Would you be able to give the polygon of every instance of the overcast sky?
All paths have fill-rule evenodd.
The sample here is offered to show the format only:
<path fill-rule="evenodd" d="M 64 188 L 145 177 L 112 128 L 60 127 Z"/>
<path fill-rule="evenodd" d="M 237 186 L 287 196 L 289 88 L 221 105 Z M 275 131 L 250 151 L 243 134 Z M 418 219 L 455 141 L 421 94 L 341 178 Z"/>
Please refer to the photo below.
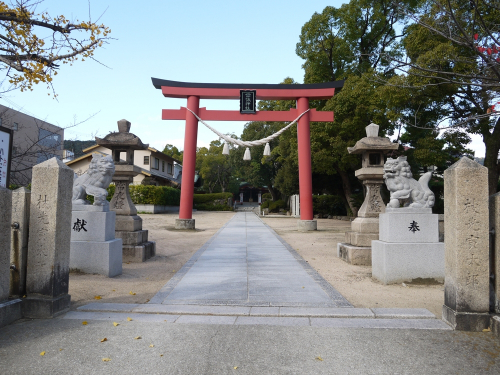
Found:
<path fill-rule="evenodd" d="M 111 28 L 111 37 L 116 38 L 94 55 L 104 66 L 90 60 L 63 67 L 53 81 L 58 97 L 56 102 L 44 85 L 39 85 L 31 92 L 13 92 L 2 95 L 0 103 L 62 127 L 68 126 L 96 114 L 93 118 L 78 126 L 65 131 L 65 138 L 85 140 L 96 134 L 101 137 L 117 129 L 117 120 L 126 119 L 132 123 L 131 131 L 140 137 L 142 141 L 160 150 L 168 143 L 183 149 L 184 121 L 161 121 L 161 109 L 176 109 L 187 104 L 185 99 L 164 98 L 160 91 L 153 87 L 150 77 L 187 82 L 220 83 L 280 83 L 286 76 L 303 83 L 302 60 L 294 53 L 302 27 L 316 11 L 320 13 L 328 5 L 339 7 L 345 0 L 287 0 L 220 1 L 186 0 L 182 1 L 164 0 L 90 0 L 90 17 Z M 63 14 L 72 21 L 89 19 L 89 4 L 88 0 L 45 0 L 37 10 L 47 10 L 51 16 Z M 237 100 L 202 100 L 200 105 L 209 109 L 239 109 Z M 241 134 L 244 122 L 210 122 L 220 131 Z M 205 146 L 218 137 L 199 123 L 198 147 Z M 476 152 L 476 156 L 485 156 L 483 143 L 475 141 L 471 146 Z"/>

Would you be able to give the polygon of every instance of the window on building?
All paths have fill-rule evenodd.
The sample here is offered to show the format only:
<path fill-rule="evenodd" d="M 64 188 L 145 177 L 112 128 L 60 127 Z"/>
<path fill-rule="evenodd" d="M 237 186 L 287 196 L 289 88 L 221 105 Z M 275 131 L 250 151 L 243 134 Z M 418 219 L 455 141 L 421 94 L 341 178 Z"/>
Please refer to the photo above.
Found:
<path fill-rule="evenodd" d="M 168 163 L 167 166 L 167 172 L 168 174 L 172 174 L 172 164 Z"/>
<path fill-rule="evenodd" d="M 165 172 L 165 161 L 162 161 L 162 172 Z"/>
<path fill-rule="evenodd" d="M 18 130 L 18 124 L 19 123 L 15 122 L 14 121 L 12 129 L 16 131 Z"/>
<path fill-rule="evenodd" d="M 149 165 L 150 162 L 149 157 L 150 156 L 144 156 L 144 160 L 143 164 L 145 165 Z"/>
<path fill-rule="evenodd" d="M 61 144 L 61 135 L 49 131 L 44 129 L 40 129 L 39 132 L 39 142 L 38 142 L 40 146 L 51 148 L 60 148 Z"/>
<path fill-rule="evenodd" d="M 158 158 L 154 158 L 154 169 L 159 170 L 159 160 Z"/>

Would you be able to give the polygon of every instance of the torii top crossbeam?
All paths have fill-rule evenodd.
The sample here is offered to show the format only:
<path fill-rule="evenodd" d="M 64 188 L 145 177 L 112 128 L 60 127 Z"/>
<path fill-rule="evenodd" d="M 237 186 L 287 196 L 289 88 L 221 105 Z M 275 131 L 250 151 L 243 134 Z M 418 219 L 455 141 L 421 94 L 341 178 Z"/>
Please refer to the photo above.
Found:
<path fill-rule="evenodd" d="M 160 89 L 165 97 L 186 98 L 188 108 L 204 120 L 223 121 L 292 121 L 309 109 L 309 100 L 329 99 L 334 96 L 335 92 L 343 87 L 344 81 L 339 81 L 314 84 L 241 84 L 199 83 L 181 82 L 152 78 L 152 82 L 155 88 Z M 301 117 L 298 122 L 297 134 L 298 142 L 300 209 L 301 220 L 299 224 L 299 229 L 315 229 L 312 206 L 312 181 L 309 121 L 320 122 L 331 122 L 335 119 L 333 112 L 312 109 Z M 162 120 L 186 120 L 186 124 L 183 163 L 183 179 L 181 187 L 181 205 L 179 215 L 179 227 L 184 226 L 194 228 L 192 213 L 198 119 L 183 107 L 177 110 L 169 109 L 162 110 Z M 297 108 L 286 111 L 257 111 L 253 113 L 243 113 L 239 111 L 209 110 L 199 107 L 199 99 L 240 99 L 241 90 L 255 90 L 255 98 L 261 100 L 297 100 Z"/>

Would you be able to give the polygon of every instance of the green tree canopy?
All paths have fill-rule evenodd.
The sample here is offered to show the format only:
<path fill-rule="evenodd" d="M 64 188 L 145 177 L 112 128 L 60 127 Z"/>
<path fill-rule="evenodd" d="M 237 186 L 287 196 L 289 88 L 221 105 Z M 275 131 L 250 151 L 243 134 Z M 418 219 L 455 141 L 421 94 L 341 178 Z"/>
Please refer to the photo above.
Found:
<path fill-rule="evenodd" d="M 167 143 L 162 152 L 167 155 L 181 162 L 182 164 L 183 156 L 183 151 L 179 151 L 177 147 Z"/>

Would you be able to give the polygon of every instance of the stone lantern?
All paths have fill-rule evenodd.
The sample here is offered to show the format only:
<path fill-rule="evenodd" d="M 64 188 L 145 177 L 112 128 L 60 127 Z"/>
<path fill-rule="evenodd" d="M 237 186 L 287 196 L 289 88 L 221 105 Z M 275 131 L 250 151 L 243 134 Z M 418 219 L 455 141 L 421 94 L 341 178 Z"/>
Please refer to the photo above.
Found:
<path fill-rule="evenodd" d="M 139 137 L 129 132 L 132 124 L 125 119 L 118 121 L 118 132 L 114 132 L 107 135 L 103 139 L 95 137 L 98 145 L 111 149 L 113 158 L 115 165 L 115 173 L 112 180 L 115 185 L 115 192 L 110 203 L 110 208 L 116 212 L 115 238 L 122 238 L 123 244 L 123 261 L 141 262 L 146 260 L 155 255 L 155 242 L 148 241 L 148 230 L 142 230 L 142 221 L 141 217 L 137 215 L 137 210 L 130 197 L 129 186 L 135 176 L 141 172 L 141 169 L 133 164 L 134 150 L 146 150 L 149 145 L 143 144 Z M 126 159 L 120 159 L 122 155 Z"/>
<path fill-rule="evenodd" d="M 361 154 L 362 158 L 362 168 L 356 171 L 355 174 L 363 183 L 366 189 L 366 193 L 364 201 L 358 212 L 358 217 L 351 224 L 351 231 L 345 233 L 345 243 L 339 243 L 337 246 L 337 255 L 349 263 L 357 265 L 371 265 L 371 241 L 379 239 L 379 214 L 385 212 L 385 207 L 380 194 L 380 190 L 381 186 L 384 182 L 383 178 L 384 170 L 384 156 L 387 152 L 399 149 L 399 144 L 393 143 L 387 138 L 378 136 L 379 126 L 372 123 L 366 127 L 366 131 L 367 137 L 363 138 L 357 142 L 354 147 L 348 147 L 349 154 Z"/>

